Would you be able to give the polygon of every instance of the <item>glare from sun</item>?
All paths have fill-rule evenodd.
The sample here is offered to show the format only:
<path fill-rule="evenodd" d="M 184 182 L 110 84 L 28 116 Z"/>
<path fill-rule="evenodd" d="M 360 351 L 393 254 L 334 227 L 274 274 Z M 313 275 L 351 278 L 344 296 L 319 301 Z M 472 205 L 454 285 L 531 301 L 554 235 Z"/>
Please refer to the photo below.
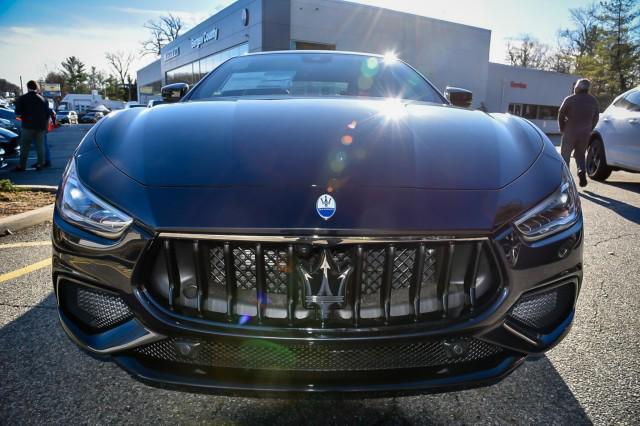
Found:
<path fill-rule="evenodd" d="M 407 112 L 404 103 L 400 99 L 396 98 L 387 98 L 381 102 L 378 108 L 379 113 L 387 120 L 397 120 L 405 116 Z"/>
<path fill-rule="evenodd" d="M 387 51 L 383 56 L 383 61 L 386 63 L 393 63 L 397 61 L 399 59 L 398 58 L 395 52 L 391 51 Z"/>

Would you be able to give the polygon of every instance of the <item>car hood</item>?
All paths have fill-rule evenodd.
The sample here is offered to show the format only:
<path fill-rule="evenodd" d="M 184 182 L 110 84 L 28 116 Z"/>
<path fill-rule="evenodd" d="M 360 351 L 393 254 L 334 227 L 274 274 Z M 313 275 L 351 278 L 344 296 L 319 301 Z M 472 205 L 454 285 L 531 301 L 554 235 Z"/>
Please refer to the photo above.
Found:
<path fill-rule="evenodd" d="M 13 139 L 18 137 L 18 134 L 15 133 L 7 129 L 0 127 L 0 136 L 2 136 L 8 139 Z"/>
<path fill-rule="evenodd" d="M 446 106 L 418 103 L 404 103 L 392 100 L 323 99 L 244 99 L 183 103 L 125 110 L 105 117 L 97 130 L 95 140 L 101 151 L 116 168 L 143 185 L 154 187 L 256 187 L 275 188 L 314 187 L 332 189 L 347 185 L 351 187 L 462 190 L 489 190 L 503 188 L 526 171 L 542 151 L 543 141 L 539 134 L 525 121 L 503 114 L 493 115 Z"/>

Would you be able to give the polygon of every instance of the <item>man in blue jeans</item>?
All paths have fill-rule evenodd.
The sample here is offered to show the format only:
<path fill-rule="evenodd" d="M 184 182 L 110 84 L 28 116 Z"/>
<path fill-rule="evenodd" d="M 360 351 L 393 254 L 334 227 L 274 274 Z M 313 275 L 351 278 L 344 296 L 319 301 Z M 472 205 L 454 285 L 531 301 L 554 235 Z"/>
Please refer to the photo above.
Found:
<path fill-rule="evenodd" d="M 47 136 L 49 132 L 49 125 L 48 128 L 44 135 L 44 159 L 45 157 L 44 167 L 51 167 L 51 156 L 50 149 Z M 50 117 L 53 128 L 55 128 L 56 117 L 55 112 L 51 109 L 49 109 Z M 31 165 L 32 168 L 37 168 L 37 163 Z"/>
<path fill-rule="evenodd" d="M 16 101 L 15 114 L 22 119 L 22 130 L 20 144 L 21 148 L 20 163 L 14 170 L 20 172 L 25 171 L 29 153 L 32 141 L 35 141 L 37 154 L 37 159 L 36 170 L 41 170 L 44 166 L 45 162 L 44 137 L 47 130 L 50 113 L 48 102 L 38 93 L 38 86 L 36 82 L 32 80 L 27 83 L 28 93 L 19 97 Z"/>

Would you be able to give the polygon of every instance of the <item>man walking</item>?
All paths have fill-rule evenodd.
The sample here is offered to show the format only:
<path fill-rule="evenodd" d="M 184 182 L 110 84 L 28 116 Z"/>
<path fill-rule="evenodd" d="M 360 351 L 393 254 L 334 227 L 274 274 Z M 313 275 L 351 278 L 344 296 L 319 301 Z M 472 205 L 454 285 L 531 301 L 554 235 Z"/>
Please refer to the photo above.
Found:
<path fill-rule="evenodd" d="M 580 187 L 585 187 L 587 184 L 585 165 L 585 153 L 589 140 L 589 138 L 598 121 L 600 108 L 597 100 L 589 93 L 590 85 L 590 81 L 586 79 L 579 79 L 574 87 L 574 94 L 565 98 L 560 108 L 558 118 L 558 123 L 562 134 L 561 149 L 561 154 L 568 167 L 569 166 L 571 153 L 573 152 L 578 170 L 579 183 Z"/>
<path fill-rule="evenodd" d="M 35 141 L 37 154 L 36 170 L 41 170 L 45 163 L 44 152 L 44 136 L 48 126 L 49 114 L 49 107 L 47 102 L 42 96 L 37 93 L 38 89 L 38 84 L 32 80 L 27 83 L 28 93 L 19 97 L 16 101 L 15 106 L 15 110 L 16 116 L 20 117 L 22 121 L 22 130 L 20 142 L 21 149 L 20 164 L 13 170 L 20 171 L 25 170 L 32 141 Z"/>

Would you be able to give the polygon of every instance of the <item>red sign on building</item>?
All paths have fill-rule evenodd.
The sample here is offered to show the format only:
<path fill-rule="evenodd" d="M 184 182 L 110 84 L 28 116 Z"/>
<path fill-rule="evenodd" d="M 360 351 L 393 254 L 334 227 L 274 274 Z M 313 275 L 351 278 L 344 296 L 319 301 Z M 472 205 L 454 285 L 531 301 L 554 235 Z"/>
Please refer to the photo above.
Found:
<path fill-rule="evenodd" d="M 525 89 L 527 88 L 527 84 L 526 83 L 518 82 L 511 81 L 511 88 L 518 88 Z"/>

